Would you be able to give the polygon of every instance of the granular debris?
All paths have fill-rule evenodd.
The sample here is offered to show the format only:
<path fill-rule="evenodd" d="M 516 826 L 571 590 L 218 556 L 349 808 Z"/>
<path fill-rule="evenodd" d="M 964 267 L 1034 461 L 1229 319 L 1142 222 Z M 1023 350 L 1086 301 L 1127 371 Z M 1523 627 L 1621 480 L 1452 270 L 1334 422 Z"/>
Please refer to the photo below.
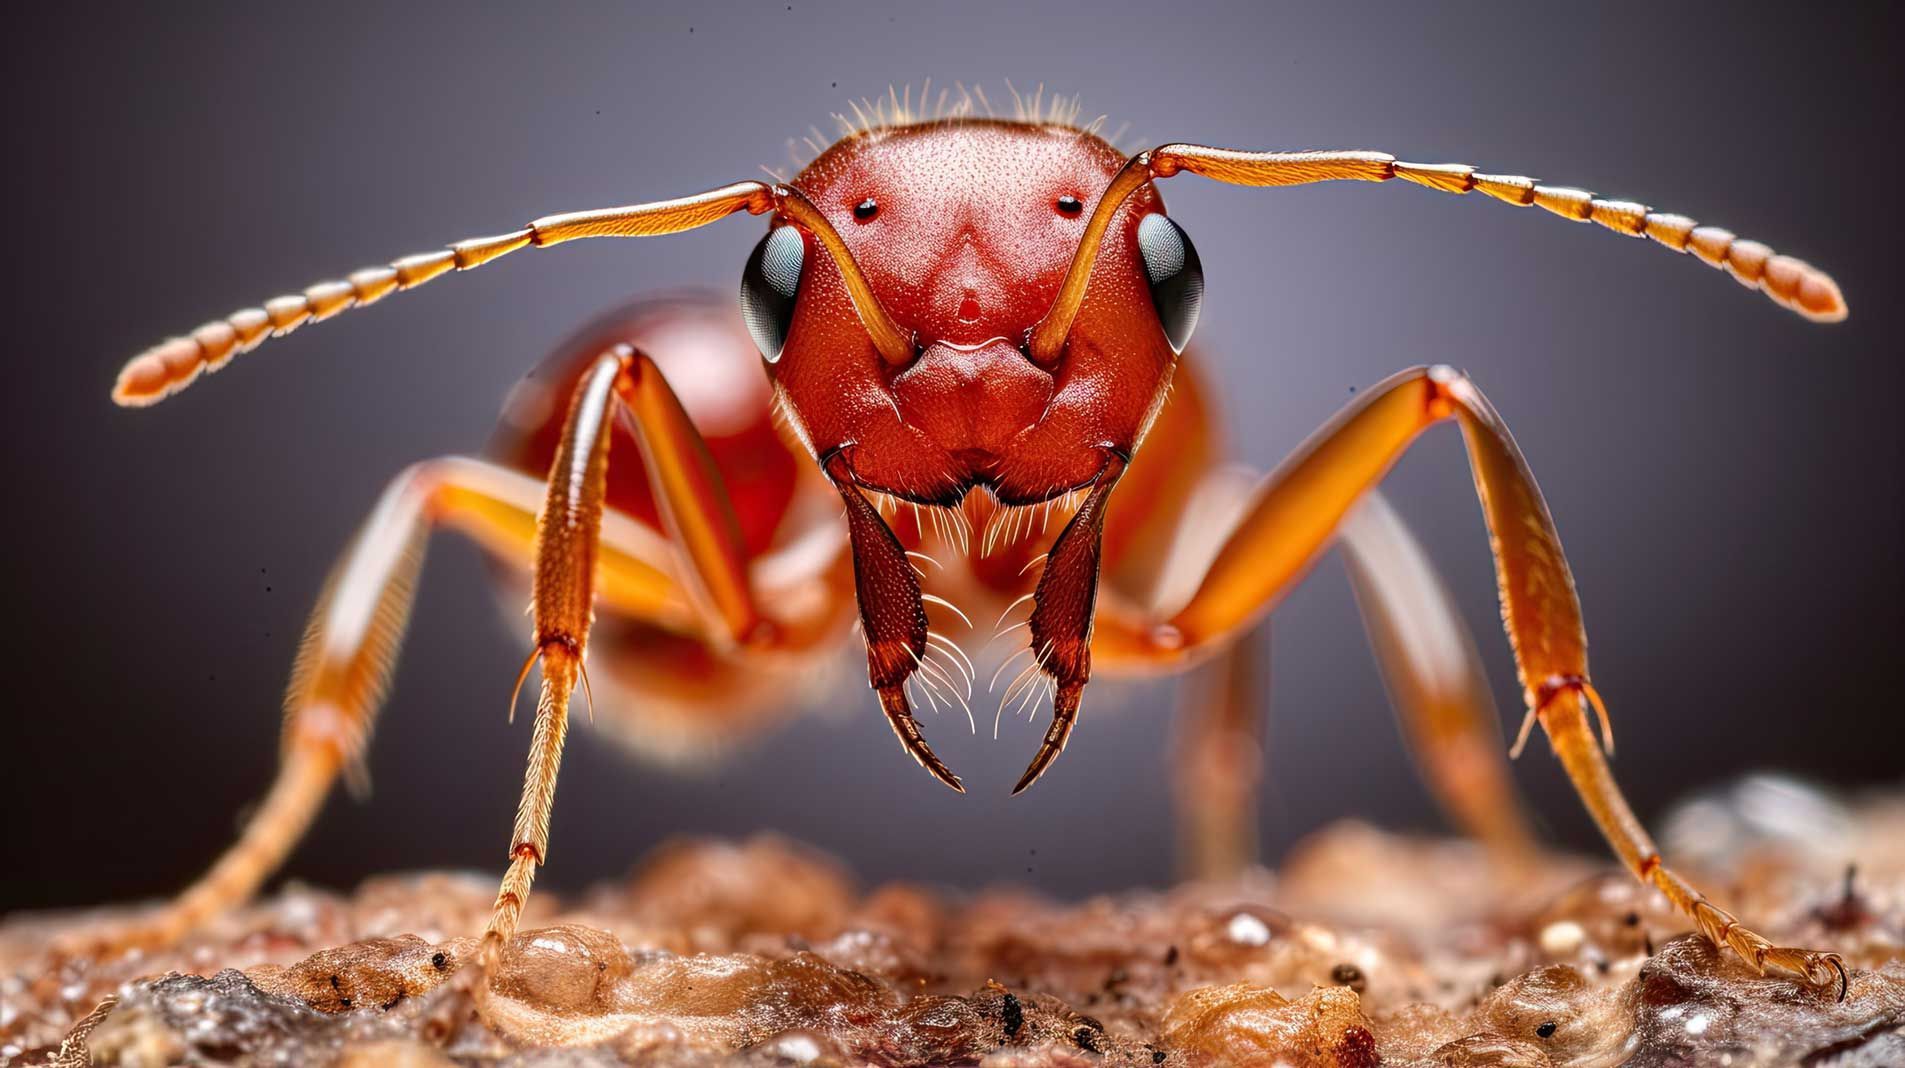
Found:
<path fill-rule="evenodd" d="M 163 1066 L 175 1064 L 396 1065 L 1217 1065 L 1368 1066 L 1809 1065 L 1866 1068 L 1905 1065 L 1905 802 L 1893 796 L 1841 807 L 1837 850 L 1750 835 L 1702 880 L 1771 938 L 1840 951 L 1852 975 L 1847 995 L 1753 972 L 1709 944 L 1627 875 L 1577 858 L 1551 857 L 1531 872 L 1496 872 L 1470 843 L 1395 837 L 1354 823 L 1323 830 L 1286 858 L 1281 872 L 1061 903 L 1009 888 L 964 894 L 896 883 L 863 891 L 837 862 L 776 837 L 674 843 L 645 860 L 628 880 L 564 901 L 538 893 L 489 996 L 478 1001 L 471 959 L 494 887 L 488 878 L 431 874 L 374 878 L 347 896 L 294 886 L 222 919 L 178 948 L 153 955 L 63 957 L 61 937 L 125 917 L 125 910 L 13 917 L 0 926 L 0 1064 Z"/>

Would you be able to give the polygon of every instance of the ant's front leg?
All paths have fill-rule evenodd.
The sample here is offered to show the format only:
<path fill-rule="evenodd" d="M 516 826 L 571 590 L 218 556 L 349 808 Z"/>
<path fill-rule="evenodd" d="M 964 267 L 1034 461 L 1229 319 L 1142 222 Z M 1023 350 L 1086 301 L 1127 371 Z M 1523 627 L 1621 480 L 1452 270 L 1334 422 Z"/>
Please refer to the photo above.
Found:
<path fill-rule="evenodd" d="M 1731 948 L 1755 970 L 1778 969 L 1845 992 L 1846 976 L 1839 955 L 1778 946 L 1747 929 L 1664 865 L 1657 849 L 1622 797 L 1590 728 L 1589 711 L 1599 716 L 1605 743 L 1611 744 L 1605 711 L 1589 679 L 1580 603 L 1549 510 L 1518 447 L 1492 406 L 1467 378 L 1444 366 L 1403 371 L 1363 395 L 1267 478 L 1207 571 L 1195 596 L 1168 620 L 1148 623 L 1110 618 L 1100 621 L 1101 646 L 1124 658 L 1166 663 L 1184 658 L 1262 616 L 1305 573 L 1331 541 L 1347 514 L 1424 429 L 1454 419 L 1462 430 L 1491 539 L 1505 624 L 1529 709 L 1524 731 L 1538 720 L 1590 813 L 1615 851 L 1637 878 L 1656 887 L 1714 942 Z"/>
<path fill-rule="evenodd" d="M 587 687 L 584 665 L 594 609 L 598 546 L 604 510 L 612 414 L 624 415 L 639 445 L 667 533 L 679 553 L 688 594 L 704 616 L 713 639 L 737 647 L 760 648 L 780 643 L 781 632 L 758 610 L 748 572 L 749 557 L 723 483 L 702 438 L 651 358 L 627 345 L 618 345 L 598 358 L 577 386 L 548 478 L 547 495 L 537 526 L 533 585 L 534 647 L 522 677 L 540 660 L 542 681 L 526 774 L 511 841 L 510 860 L 481 943 L 485 973 L 493 976 L 505 947 L 514 936 L 537 870 L 546 861 L 550 818 L 571 699 L 579 679 Z"/>

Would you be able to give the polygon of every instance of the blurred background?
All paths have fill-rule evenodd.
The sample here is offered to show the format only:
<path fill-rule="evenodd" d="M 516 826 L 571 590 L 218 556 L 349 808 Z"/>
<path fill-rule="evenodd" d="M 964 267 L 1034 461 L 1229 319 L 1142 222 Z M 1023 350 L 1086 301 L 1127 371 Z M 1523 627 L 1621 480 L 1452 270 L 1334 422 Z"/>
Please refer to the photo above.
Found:
<path fill-rule="evenodd" d="M 1898 416 L 1897 14 L 1836 7 L 1757 18 L 1738 6 L 1629 4 L 1503 19 L 1499 6 L 794 3 L 574 5 L 558 13 L 465 4 L 71 8 L 15 16 L 0 77 L 9 106 L 8 416 L 2 421 L 12 506 L 3 537 L 9 627 L 0 909 L 89 904 L 171 893 L 216 856 L 274 768 L 281 689 L 320 579 L 386 481 L 411 460 L 480 448 L 508 388 L 570 331 L 628 295 L 691 284 L 731 290 L 762 225 L 739 221 L 663 241 L 586 243 L 508 261 L 279 341 L 154 412 L 117 411 L 107 393 L 120 362 L 163 335 L 340 271 L 557 211 L 689 193 L 786 164 L 789 141 L 856 98 L 922 80 L 1077 93 L 1132 145 L 1182 138 L 1238 147 L 1369 148 L 1580 185 L 1721 224 L 1827 267 L 1845 286 L 1851 321 L 1814 327 L 1687 258 L 1486 200 L 1353 184 L 1262 193 L 1184 179 L 1163 192 L 1201 250 L 1210 285 L 1198 342 L 1223 395 L 1237 457 L 1268 468 L 1359 389 L 1408 364 L 1443 360 L 1470 370 L 1514 429 L 1551 502 L 1586 604 L 1597 680 L 1620 737 L 1616 772 L 1644 818 L 1700 787 L 1765 767 L 1848 788 L 1899 782 L 1905 738 L 1898 681 L 1905 598 L 1905 431 Z M 1063 894 L 1164 882 L 1170 875 L 1169 684 L 1097 688 L 1071 749 L 1033 793 L 1006 797 L 1044 726 L 1008 720 L 999 741 L 929 720 L 931 739 L 973 789 L 954 797 L 902 755 L 863 689 L 695 774 L 642 766 L 587 729 L 569 744 L 545 885 L 566 890 L 618 873 L 666 836 L 779 830 L 844 856 L 868 880 L 902 877 L 967 886 L 1011 879 Z M 371 753 L 371 801 L 334 798 L 287 873 L 335 887 L 393 868 L 501 869 L 530 727 L 502 717 L 527 634 L 497 607 L 480 554 L 452 536 L 433 545 L 405 655 Z M 1442 827 L 1400 744 L 1341 569 L 1333 555 L 1281 607 L 1264 642 L 1272 668 L 1262 845 L 1269 857 L 1336 817 L 1434 832 Z M 1457 433 L 1440 429 L 1408 455 L 1385 484 L 1459 594 L 1511 727 L 1521 714 L 1482 527 Z M 1602 848 L 1543 744 L 1515 767 L 1541 828 L 1565 847 Z"/>

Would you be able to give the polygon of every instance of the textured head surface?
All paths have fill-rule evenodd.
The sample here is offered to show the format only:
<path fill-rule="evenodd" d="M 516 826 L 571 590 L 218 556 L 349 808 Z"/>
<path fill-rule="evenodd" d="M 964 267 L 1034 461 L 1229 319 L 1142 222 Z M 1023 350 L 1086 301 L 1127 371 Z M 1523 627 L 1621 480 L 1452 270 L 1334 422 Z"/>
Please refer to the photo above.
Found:
<path fill-rule="evenodd" d="M 1067 353 L 1052 369 L 1038 367 L 1021 352 L 1024 335 L 1047 312 L 1099 195 L 1125 157 L 1096 134 L 1060 123 L 959 119 L 858 131 L 825 150 L 792 180 L 839 231 L 889 315 L 918 340 L 918 356 L 903 368 L 886 364 L 869 342 L 832 261 L 811 242 L 784 358 L 771 369 L 783 399 L 817 453 L 848 445 L 856 479 L 901 496 L 944 503 L 983 483 L 1011 500 L 1041 500 L 1089 480 L 1102 464 L 1102 448 L 1134 448 L 1168 380 L 1172 357 L 1157 320 L 1135 238 L 1138 219 L 1163 207 L 1149 187 L 1130 199 L 1109 231 Z"/>

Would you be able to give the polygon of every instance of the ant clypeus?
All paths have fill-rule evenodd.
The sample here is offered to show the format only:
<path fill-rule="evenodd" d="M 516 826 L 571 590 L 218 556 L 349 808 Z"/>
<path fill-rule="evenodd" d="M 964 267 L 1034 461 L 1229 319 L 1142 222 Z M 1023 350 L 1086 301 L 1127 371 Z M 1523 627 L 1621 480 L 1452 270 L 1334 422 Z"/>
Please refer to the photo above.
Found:
<path fill-rule="evenodd" d="M 1463 825 L 1504 851 L 1524 848 L 1472 649 L 1433 571 L 1371 489 L 1420 431 L 1449 419 L 1460 425 L 1491 537 L 1503 614 L 1528 706 L 1517 751 L 1538 721 L 1594 819 L 1627 867 L 1750 965 L 1846 985 L 1837 955 L 1770 945 L 1667 868 L 1609 774 L 1607 714 L 1588 676 L 1580 604 L 1547 507 L 1508 429 L 1472 381 L 1444 365 L 1404 370 L 1365 391 L 1264 480 L 1220 493 L 1197 379 L 1182 356 L 1204 293 L 1200 260 L 1184 230 L 1166 214 L 1154 182 L 1185 171 L 1247 187 L 1397 178 L 1445 193 L 1477 192 L 1691 253 L 1808 318 L 1833 322 L 1847 314 L 1836 284 L 1808 264 L 1681 215 L 1457 164 L 1412 164 L 1372 151 L 1252 152 L 1171 143 L 1126 158 L 1067 111 L 978 119 L 966 107 L 923 120 L 895 102 L 856 123 L 787 182 L 744 181 L 678 199 L 544 217 L 520 229 L 358 271 L 207 324 L 132 359 L 113 391 L 121 405 L 152 405 L 264 340 L 528 246 L 689 231 L 742 211 L 771 221 L 742 271 L 740 325 L 705 301 L 682 298 L 639 306 L 597 324 L 512 400 L 493 462 L 453 457 L 415 465 L 392 482 L 338 566 L 313 612 L 287 693 L 281 769 L 268 798 L 220 863 L 171 905 L 125 933 L 127 941 L 163 944 L 251 894 L 304 830 L 335 777 L 360 761 L 403 629 L 426 535 L 439 524 L 462 530 L 533 579 L 533 649 L 517 685 L 541 662 L 541 695 L 507 870 L 484 939 L 488 966 L 512 936 L 545 848 L 559 758 L 599 606 L 612 654 L 596 673 L 616 713 L 655 735 L 694 733 L 754 716 L 859 621 L 873 690 L 906 751 L 946 787 L 964 789 L 921 736 L 907 695 L 964 703 L 977 672 L 963 650 L 929 624 L 928 603 L 966 619 L 921 583 L 957 589 L 973 608 L 1029 605 L 1010 702 L 1049 692 L 1054 720 L 1013 792 L 1028 788 L 1066 747 L 1093 664 L 1124 672 L 1178 670 L 1229 648 L 1340 537 L 1383 665 L 1432 784 Z M 1186 799 L 1208 869 L 1242 861 L 1249 789 L 1212 772 L 1248 717 L 1220 697 Z"/>

